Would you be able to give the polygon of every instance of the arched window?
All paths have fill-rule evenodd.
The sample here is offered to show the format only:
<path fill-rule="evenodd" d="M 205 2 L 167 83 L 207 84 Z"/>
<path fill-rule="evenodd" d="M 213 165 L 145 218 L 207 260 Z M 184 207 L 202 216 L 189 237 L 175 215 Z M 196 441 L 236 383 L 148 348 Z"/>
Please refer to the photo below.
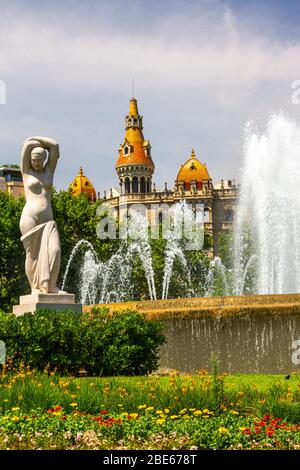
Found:
<path fill-rule="evenodd" d="M 162 224 L 163 220 L 163 214 L 160 210 L 159 215 L 159 224 Z"/>
<path fill-rule="evenodd" d="M 145 193 L 146 192 L 146 188 L 145 179 L 143 176 L 140 181 L 141 190 L 140 188 L 141 193 Z"/>
<path fill-rule="evenodd" d="M 205 207 L 204 210 L 204 223 L 206 223 L 210 222 L 210 212 L 209 208 Z"/>
<path fill-rule="evenodd" d="M 147 182 L 147 193 L 150 193 L 150 179 L 148 179 Z"/>
<path fill-rule="evenodd" d="M 132 182 L 132 189 L 133 193 L 138 193 L 138 179 L 135 175 L 135 177 L 133 177 Z"/>
<path fill-rule="evenodd" d="M 232 209 L 229 209 L 225 210 L 225 221 L 228 222 L 232 222 L 233 220 L 233 211 Z"/>
<path fill-rule="evenodd" d="M 124 154 L 127 155 L 129 154 L 129 147 L 127 146 L 125 147 L 124 148 Z"/>
<path fill-rule="evenodd" d="M 130 180 L 127 176 L 127 178 L 125 178 L 125 193 L 130 193 Z"/>

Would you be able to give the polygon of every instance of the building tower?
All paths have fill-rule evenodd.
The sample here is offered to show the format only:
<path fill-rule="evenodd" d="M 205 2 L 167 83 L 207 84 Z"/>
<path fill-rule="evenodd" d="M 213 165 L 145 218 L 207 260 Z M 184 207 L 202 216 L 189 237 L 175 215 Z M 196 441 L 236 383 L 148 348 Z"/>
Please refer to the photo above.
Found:
<path fill-rule="evenodd" d="M 125 119 L 125 138 L 123 143 L 119 148 L 119 154 L 116 166 L 116 170 L 119 178 L 120 188 L 121 194 L 141 194 L 150 193 L 152 189 L 152 177 L 155 167 L 151 157 L 151 146 L 149 141 L 144 139 L 142 117 L 139 113 L 136 98 L 130 100 L 129 112 Z"/>

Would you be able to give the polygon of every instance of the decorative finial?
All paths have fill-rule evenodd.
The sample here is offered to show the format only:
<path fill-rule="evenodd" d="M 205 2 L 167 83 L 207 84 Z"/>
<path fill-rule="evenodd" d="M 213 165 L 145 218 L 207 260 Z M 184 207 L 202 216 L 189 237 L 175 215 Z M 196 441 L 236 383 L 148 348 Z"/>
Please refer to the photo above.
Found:
<path fill-rule="evenodd" d="M 195 151 L 193 147 L 191 153 L 191 158 L 195 158 Z"/>
<path fill-rule="evenodd" d="M 82 167 L 80 167 L 79 172 L 79 176 L 83 176 L 83 171 Z"/>

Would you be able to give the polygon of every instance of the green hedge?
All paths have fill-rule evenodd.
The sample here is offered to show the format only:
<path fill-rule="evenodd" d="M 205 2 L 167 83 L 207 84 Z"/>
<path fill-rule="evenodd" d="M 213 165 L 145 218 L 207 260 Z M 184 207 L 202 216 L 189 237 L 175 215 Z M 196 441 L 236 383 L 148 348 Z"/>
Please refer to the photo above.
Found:
<path fill-rule="evenodd" d="M 15 368 L 21 360 L 27 365 L 41 371 L 46 367 L 64 374 L 77 374 L 80 368 L 84 368 L 89 375 L 100 375 L 104 376 L 121 375 L 141 375 L 149 373 L 156 369 L 158 364 L 158 348 L 165 340 L 162 334 L 162 322 L 145 319 L 144 315 L 131 311 L 110 314 L 108 309 L 93 308 L 89 313 L 81 314 L 76 314 L 70 311 L 59 312 L 47 310 L 40 310 L 33 314 L 27 313 L 18 317 L 9 313 L 0 312 L 0 339 L 5 342 L 8 356 Z"/>

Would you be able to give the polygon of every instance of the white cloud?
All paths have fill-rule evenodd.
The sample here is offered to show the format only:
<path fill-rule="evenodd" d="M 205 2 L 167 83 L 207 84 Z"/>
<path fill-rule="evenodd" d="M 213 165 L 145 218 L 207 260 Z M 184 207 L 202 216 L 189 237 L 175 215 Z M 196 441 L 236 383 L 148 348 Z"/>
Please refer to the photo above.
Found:
<path fill-rule="evenodd" d="M 290 82 L 300 77 L 299 57 L 300 42 L 287 43 L 271 35 L 269 27 L 265 34 L 253 33 L 247 19 L 239 17 L 222 2 L 203 2 L 181 11 L 170 10 L 163 16 L 143 17 L 144 11 L 137 2 L 125 18 L 115 6 L 102 2 L 98 9 L 94 3 L 90 15 L 77 8 L 70 12 L 57 5 L 48 16 L 39 9 L 20 10 L 13 4 L 2 11 L 0 23 L 0 53 L 1 61 L 0 78 L 7 83 L 7 105 L 0 107 L 0 155 L 5 152 L 4 160 L 15 160 L 23 137 L 40 131 L 60 139 L 68 164 L 62 165 L 57 179 L 58 185 L 65 185 L 72 179 L 80 164 L 84 165 L 98 189 L 115 182 L 114 161 L 118 146 L 123 137 L 123 118 L 126 113 L 131 84 L 131 77 L 135 76 L 136 92 L 144 118 L 145 136 L 151 138 L 156 165 L 157 178 L 160 182 L 166 179 L 172 184 L 180 163 L 187 157 L 191 147 L 195 146 L 200 158 L 206 161 L 214 179 L 237 177 L 240 164 L 244 122 L 250 118 L 266 119 L 271 110 L 285 108 L 292 113 L 299 113 L 298 108 L 290 104 Z"/>

